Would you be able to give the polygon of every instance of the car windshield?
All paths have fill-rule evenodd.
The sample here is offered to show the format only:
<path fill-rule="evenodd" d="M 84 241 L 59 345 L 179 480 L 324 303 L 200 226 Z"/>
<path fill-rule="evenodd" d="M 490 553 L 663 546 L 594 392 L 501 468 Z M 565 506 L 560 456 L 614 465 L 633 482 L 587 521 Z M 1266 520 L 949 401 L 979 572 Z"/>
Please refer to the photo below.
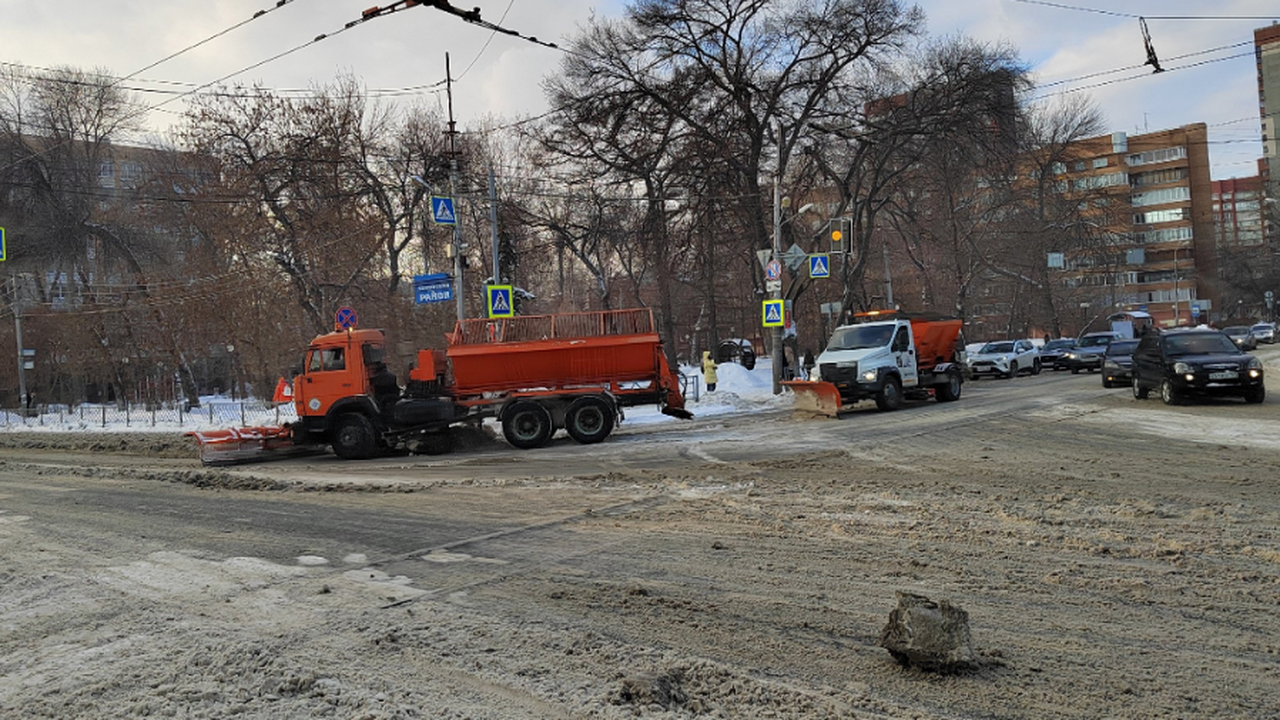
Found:
<path fill-rule="evenodd" d="M 1229 354 L 1240 354 L 1239 350 L 1231 340 L 1221 333 L 1193 333 L 1195 334 L 1171 335 L 1166 338 L 1166 351 L 1168 355 L 1173 356 L 1222 353 Z"/>
<path fill-rule="evenodd" d="M 979 353 L 986 353 L 995 354 L 1010 353 L 1014 351 L 1014 343 L 1010 342 L 993 342 L 985 345 L 980 349 Z"/>
<path fill-rule="evenodd" d="M 1228 335 L 1244 335 L 1250 333 L 1250 328 L 1243 326 L 1231 326 L 1223 329 L 1223 332 Z"/>
<path fill-rule="evenodd" d="M 1077 345 L 1079 347 L 1095 347 L 1108 345 L 1113 340 L 1112 336 L 1106 335 L 1100 336 L 1086 336 L 1080 339 Z"/>
<path fill-rule="evenodd" d="M 1131 355 L 1136 347 L 1139 341 L 1135 340 L 1118 340 L 1109 344 L 1105 355 L 1112 356 L 1124 356 Z"/>
<path fill-rule="evenodd" d="M 850 350 L 882 347 L 888 344 L 893 335 L 896 326 L 892 324 L 878 324 L 837 328 L 828 345 L 828 350 Z"/>
<path fill-rule="evenodd" d="M 1273 329 L 1272 326 L 1264 323 L 1265 324 L 1259 324 L 1252 327 L 1251 330 L 1256 331 L 1270 331 Z"/>
<path fill-rule="evenodd" d="M 1069 348 L 1075 346 L 1075 341 L 1067 338 L 1059 339 L 1052 340 L 1045 344 L 1043 349 L 1049 350 Z"/>

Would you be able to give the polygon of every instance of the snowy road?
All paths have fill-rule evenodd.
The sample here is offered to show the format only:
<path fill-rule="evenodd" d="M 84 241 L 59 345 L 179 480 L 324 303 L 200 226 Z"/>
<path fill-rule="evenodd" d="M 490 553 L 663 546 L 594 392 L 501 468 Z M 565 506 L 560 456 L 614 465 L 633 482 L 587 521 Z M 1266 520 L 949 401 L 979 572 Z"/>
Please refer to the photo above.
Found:
<path fill-rule="evenodd" d="M 838 420 L 796 418 L 778 401 L 747 391 L 704 398 L 690 423 L 636 411 L 613 438 L 590 448 L 563 439 L 537 451 L 517 451 L 487 438 L 445 457 L 399 457 L 352 463 L 325 456 L 226 470 L 203 470 L 176 440 L 4 436 L 0 448 L 0 712 L 3 717 L 555 718 L 1030 718 L 1275 717 L 1280 676 L 1280 472 L 1280 393 L 1260 406 L 1225 400 L 1175 408 L 1102 388 L 1096 375 L 1049 374 L 969 383 L 957 404 L 919 403 L 893 414 L 861 409 Z M 979 665 L 970 673 L 938 677 L 899 668 L 875 642 L 899 589 L 951 600 L 970 612 Z M 1279 352 L 1263 348 L 1273 378 Z"/>

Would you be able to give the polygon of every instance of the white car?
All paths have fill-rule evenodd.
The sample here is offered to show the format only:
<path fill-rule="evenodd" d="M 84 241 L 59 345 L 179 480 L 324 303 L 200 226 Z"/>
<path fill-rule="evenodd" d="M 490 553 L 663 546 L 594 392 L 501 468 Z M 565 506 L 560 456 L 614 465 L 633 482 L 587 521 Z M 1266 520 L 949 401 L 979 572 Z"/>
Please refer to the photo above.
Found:
<path fill-rule="evenodd" d="M 976 379 L 984 375 L 991 375 L 1009 378 L 1023 371 L 1037 376 L 1042 368 L 1038 350 L 1030 340 L 1008 340 L 989 342 L 967 357 L 968 367 L 972 378 Z"/>
<path fill-rule="evenodd" d="M 1277 331 L 1275 323 L 1259 323 L 1252 326 L 1251 332 L 1258 342 L 1273 344 L 1277 341 Z"/>

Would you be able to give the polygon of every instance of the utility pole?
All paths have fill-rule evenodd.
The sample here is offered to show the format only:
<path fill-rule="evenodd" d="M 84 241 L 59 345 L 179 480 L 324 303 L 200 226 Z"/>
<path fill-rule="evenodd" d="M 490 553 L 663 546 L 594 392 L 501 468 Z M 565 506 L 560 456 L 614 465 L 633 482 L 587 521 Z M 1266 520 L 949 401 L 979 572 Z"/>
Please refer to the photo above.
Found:
<path fill-rule="evenodd" d="M 449 54 L 446 51 L 446 82 L 448 114 L 448 129 L 445 133 L 449 136 L 450 150 L 450 192 L 454 207 L 454 217 L 452 247 L 453 251 L 456 310 L 457 320 L 461 323 L 465 318 L 465 306 L 462 253 L 463 249 L 459 218 L 460 212 L 457 196 L 456 183 L 458 168 L 455 140 L 457 134 L 453 111 Z"/>
<path fill-rule="evenodd" d="M 887 240 L 882 247 L 885 277 L 886 305 L 886 310 L 891 310 L 895 309 L 895 305 L 891 275 L 891 269 L 888 245 Z"/>
<path fill-rule="evenodd" d="M 780 182 L 782 169 L 782 124 L 780 119 L 778 125 L 777 152 L 777 166 L 775 172 L 773 192 L 773 259 L 780 262 L 782 253 L 781 247 L 782 207 Z M 782 344 L 783 328 L 775 325 L 771 330 L 772 391 L 775 396 L 781 393 L 782 368 L 784 353 Z M 779 300 L 783 298 L 781 287 L 781 278 L 777 289 L 772 294 L 772 299 Z"/>
<path fill-rule="evenodd" d="M 500 269 L 499 231 L 498 225 L 496 186 L 494 169 L 490 166 L 488 176 L 488 183 L 490 206 L 490 217 L 492 240 L 492 257 L 493 275 L 492 284 L 497 285 L 502 284 L 502 276 Z"/>

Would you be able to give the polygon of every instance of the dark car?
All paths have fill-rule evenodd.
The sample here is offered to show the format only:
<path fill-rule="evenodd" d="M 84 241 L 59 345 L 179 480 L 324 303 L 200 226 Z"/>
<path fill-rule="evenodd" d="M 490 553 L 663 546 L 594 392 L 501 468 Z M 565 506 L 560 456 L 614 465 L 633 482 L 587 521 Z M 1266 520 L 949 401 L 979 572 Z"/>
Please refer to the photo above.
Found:
<path fill-rule="evenodd" d="M 1262 364 L 1258 359 L 1241 351 L 1230 338 L 1220 331 L 1208 329 L 1149 333 L 1141 339 L 1133 354 L 1132 385 L 1134 396 L 1139 399 L 1146 398 L 1150 390 L 1157 388 L 1165 404 L 1177 404 L 1189 396 L 1238 396 L 1250 403 L 1261 403 L 1266 399 Z"/>
<path fill-rule="evenodd" d="M 1132 355 L 1140 340 L 1128 339 L 1118 339 L 1112 341 L 1107 347 L 1103 357 L 1102 376 L 1102 384 L 1104 388 L 1109 388 L 1131 385 Z"/>
<path fill-rule="evenodd" d="M 1064 365 L 1075 375 L 1085 368 L 1091 372 L 1098 370 L 1102 367 L 1103 357 L 1107 347 L 1117 336 L 1112 332 L 1097 332 L 1084 335 L 1078 339 L 1073 347 L 1064 354 Z"/>
<path fill-rule="evenodd" d="M 741 365 L 747 370 L 754 370 L 757 358 L 754 348 L 750 341 L 745 339 L 729 339 L 721 342 L 717 349 L 716 358 L 716 363 L 731 363 L 735 362 Z"/>
<path fill-rule="evenodd" d="M 1047 342 L 1040 349 L 1040 356 L 1042 367 L 1057 370 L 1066 368 L 1065 353 L 1075 346 L 1076 342 L 1074 338 L 1059 338 Z"/>
<path fill-rule="evenodd" d="M 1257 338 L 1253 335 L 1251 326 L 1231 326 L 1222 329 L 1222 332 L 1226 335 L 1243 351 L 1250 351 L 1256 349 L 1257 345 Z"/>

